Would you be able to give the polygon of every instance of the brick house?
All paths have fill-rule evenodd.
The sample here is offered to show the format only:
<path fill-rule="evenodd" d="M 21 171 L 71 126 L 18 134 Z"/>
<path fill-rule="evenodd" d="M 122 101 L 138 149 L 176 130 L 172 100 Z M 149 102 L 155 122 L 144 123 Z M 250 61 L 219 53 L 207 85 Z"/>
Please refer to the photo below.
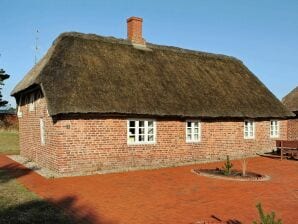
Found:
<path fill-rule="evenodd" d="M 282 103 L 291 111 L 297 116 L 291 118 L 287 120 L 287 132 L 288 140 L 298 140 L 298 86 L 295 88 L 287 95 L 282 99 Z"/>
<path fill-rule="evenodd" d="M 284 119 L 293 116 L 282 104 L 245 66 L 241 61 L 233 57 L 147 43 L 142 37 L 142 18 L 131 17 L 127 21 L 128 39 L 119 39 L 89 34 L 73 33 L 64 33 L 59 36 L 45 55 L 13 90 L 12 94 L 16 99 L 18 106 L 21 154 L 35 161 L 40 165 L 65 175 L 89 174 L 95 172 L 107 172 L 134 169 L 170 166 L 222 159 L 229 155 L 233 158 L 270 150 L 275 146 L 275 139 L 287 139 L 287 134 Z"/>

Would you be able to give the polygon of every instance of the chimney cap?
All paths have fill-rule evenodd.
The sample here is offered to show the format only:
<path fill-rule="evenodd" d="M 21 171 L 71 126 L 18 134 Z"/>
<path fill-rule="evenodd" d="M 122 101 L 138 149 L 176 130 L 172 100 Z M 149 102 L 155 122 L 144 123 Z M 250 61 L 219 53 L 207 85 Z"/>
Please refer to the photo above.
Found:
<path fill-rule="evenodd" d="M 129 21 L 134 20 L 142 22 L 144 20 L 140 17 L 132 16 L 128 18 L 127 17 L 127 22 L 131 22 Z"/>

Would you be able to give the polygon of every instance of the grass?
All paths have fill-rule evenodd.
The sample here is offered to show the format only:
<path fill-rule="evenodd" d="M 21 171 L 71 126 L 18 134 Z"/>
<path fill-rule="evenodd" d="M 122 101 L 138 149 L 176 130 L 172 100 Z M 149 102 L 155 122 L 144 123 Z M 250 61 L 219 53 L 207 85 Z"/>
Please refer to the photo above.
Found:
<path fill-rule="evenodd" d="M 17 223 L 27 224 L 36 223 L 48 224 L 52 223 L 59 224 L 81 223 L 81 221 L 67 215 L 53 203 L 58 204 L 64 207 L 72 207 L 72 205 L 75 200 L 71 197 L 67 197 L 55 202 L 43 200 L 35 194 L 24 187 L 16 181 L 16 178 L 27 174 L 29 174 L 21 170 L 15 170 L 11 168 L 3 166 L 0 169 L 0 223 L 12 224 Z M 0 130 L 0 154 L 19 154 L 19 149 L 18 132 Z"/>
<path fill-rule="evenodd" d="M 36 195 L 28 190 L 17 182 L 15 179 L 8 175 L 8 172 L 5 170 L 0 170 L 0 223 L 22 223 L 26 224 L 33 223 L 57 223 L 55 224 L 64 223 L 75 223 L 72 219 L 51 203 L 41 199 Z"/>
<path fill-rule="evenodd" d="M 19 154 L 19 136 L 17 131 L 10 131 L 0 130 L 0 154 Z"/>

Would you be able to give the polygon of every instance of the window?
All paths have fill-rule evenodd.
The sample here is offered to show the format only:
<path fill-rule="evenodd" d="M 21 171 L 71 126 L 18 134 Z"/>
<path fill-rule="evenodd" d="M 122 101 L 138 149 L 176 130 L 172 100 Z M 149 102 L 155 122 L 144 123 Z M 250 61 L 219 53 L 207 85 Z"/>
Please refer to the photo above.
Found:
<path fill-rule="evenodd" d="M 29 107 L 29 111 L 34 111 L 34 106 L 35 108 L 34 101 L 34 94 L 33 92 L 30 96 Z"/>
<path fill-rule="evenodd" d="M 128 120 L 128 144 L 151 144 L 155 143 L 156 135 L 156 128 L 155 121 L 151 120 Z"/>
<path fill-rule="evenodd" d="M 45 139 L 46 135 L 45 130 L 45 123 L 43 119 L 41 117 L 40 119 L 40 133 L 41 145 L 45 145 Z"/>
<path fill-rule="evenodd" d="M 190 143 L 193 142 L 199 142 L 201 137 L 201 133 L 200 122 L 198 121 L 187 121 L 186 124 L 186 142 Z"/>
<path fill-rule="evenodd" d="M 245 122 L 244 120 L 244 138 L 247 139 L 253 139 L 255 136 L 255 126 L 254 122 L 250 120 L 246 120 Z"/>
<path fill-rule="evenodd" d="M 270 137 L 273 138 L 279 137 L 279 122 L 276 120 L 271 120 L 270 123 Z"/>

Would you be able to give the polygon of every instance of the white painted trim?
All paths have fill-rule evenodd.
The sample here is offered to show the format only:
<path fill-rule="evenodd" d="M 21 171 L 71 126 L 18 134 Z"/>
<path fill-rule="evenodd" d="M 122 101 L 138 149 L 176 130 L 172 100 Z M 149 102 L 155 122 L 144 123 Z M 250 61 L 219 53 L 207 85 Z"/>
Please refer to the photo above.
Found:
<path fill-rule="evenodd" d="M 45 145 L 46 139 L 45 140 L 46 136 L 45 123 L 43 118 L 40 118 L 40 137 L 41 145 Z"/>
<path fill-rule="evenodd" d="M 127 119 L 127 144 L 130 145 L 147 145 L 156 144 L 157 132 L 156 124 L 156 120 L 154 119 L 141 119 L 137 118 L 135 119 Z M 136 126 L 135 127 L 135 142 L 130 142 L 129 139 L 130 135 L 129 134 L 129 122 L 131 121 L 135 121 Z M 139 121 L 144 121 L 144 135 L 145 141 L 140 141 L 138 140 L 139 132 Z M 149 141 L 147 140 L 148 134 L 148 121 L 152 121 L 153 123 L 153 141 Z"/>
<path fill-rule="evenodd" d="M 245 139 L 255 139 L 255 121 L 253 120 L 246 119 L 248 120 L 244 120 L 243 124 L 244 124 L 243 130 L 244 138 Z M 252 136 L 246 136 L 245 133 L 245 122 L 252 122 L 253 134 Z M 248 132 L 249 134 L 250 130 L 248 130 Z"/>
<path fill-rule="evenodd" d="M 186 120 L 185 125 L 185 137 L 186 143 L 197 143 L 201 142 L 201 121 L 199 120 Z M 197 122 L 198 122 L 198 138 L 196 141 L 194 138 L 194 134 L 195 134 L 193 130 L 194 130 L 194 123 Z M 191 140 L 188 140 L 187 137 L 188 132 L 187 134 L 187 132 L 188 128 L 187 123 L 190 122 L 191 122 Z"/>
<path fill-rule="evenodd" d="M 279 138 L 280 134 L 280 124 L 279 120 L 270 120 L 270 127 L 269 132 L 270 138 Z M 272 128 L 271 122 L 274 121 L 278 122 L 277 123 L 276 127 L 277 125 L 277 133 L 278 134 L 274 135 L 271 134 L 272 130 L 271 128 Z"/>

